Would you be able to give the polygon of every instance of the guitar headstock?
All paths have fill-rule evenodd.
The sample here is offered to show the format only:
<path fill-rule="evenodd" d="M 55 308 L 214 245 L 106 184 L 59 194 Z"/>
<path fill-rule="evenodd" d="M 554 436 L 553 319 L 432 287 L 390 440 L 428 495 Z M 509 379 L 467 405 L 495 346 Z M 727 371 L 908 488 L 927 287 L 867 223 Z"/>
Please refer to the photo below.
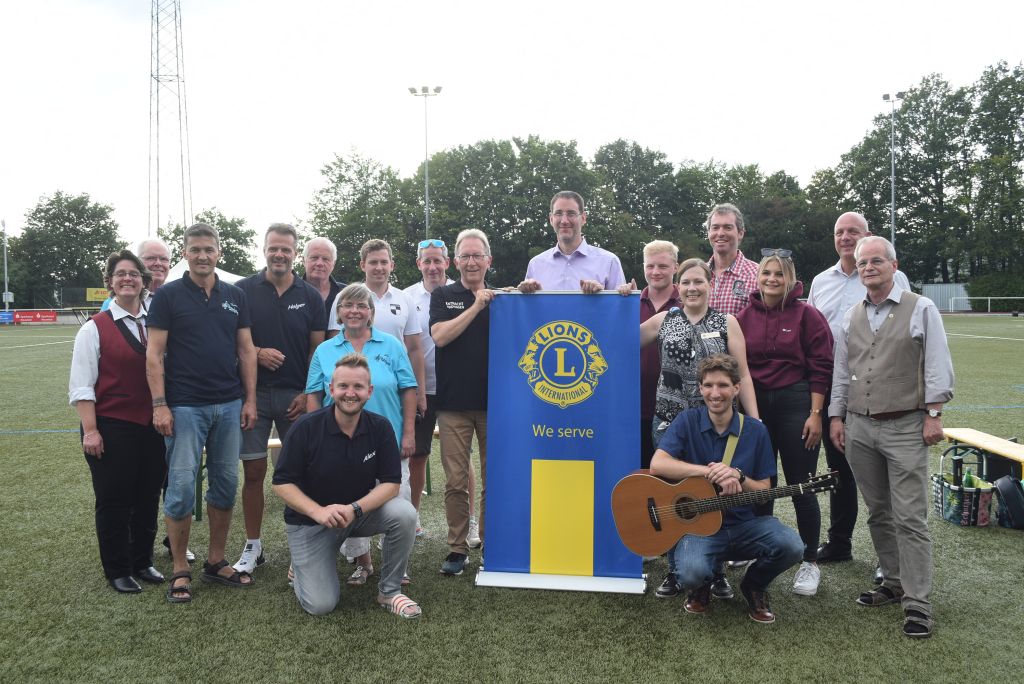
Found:
<path fill-rule="evenodd" d="M 814 493 L 826 491 L 835 491 L 838 487 L 838 471 L 833 471 L 812 477 L 805 482 L 799 485 L 801 493 Z"/>

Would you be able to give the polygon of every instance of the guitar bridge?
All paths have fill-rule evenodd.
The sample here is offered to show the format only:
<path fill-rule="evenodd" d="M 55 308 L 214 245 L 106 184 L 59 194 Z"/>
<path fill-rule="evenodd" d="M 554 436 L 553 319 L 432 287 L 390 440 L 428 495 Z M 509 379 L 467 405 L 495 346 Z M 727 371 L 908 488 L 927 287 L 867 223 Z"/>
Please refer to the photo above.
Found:
<path fill-rule="evenodd" d="M 662 528 L 660 519 L 654 497 L 649 497 L 647 501 L 647 508 L 652 527 L 657 531 L 660 532 Z"/>

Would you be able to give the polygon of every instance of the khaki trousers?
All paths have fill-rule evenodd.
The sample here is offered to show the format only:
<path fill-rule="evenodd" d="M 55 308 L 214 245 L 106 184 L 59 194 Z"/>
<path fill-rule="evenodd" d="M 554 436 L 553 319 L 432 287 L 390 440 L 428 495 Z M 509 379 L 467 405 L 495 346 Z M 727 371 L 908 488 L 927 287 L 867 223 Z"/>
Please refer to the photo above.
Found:
<path fill-rule="evenodd" d="M 438 411 L 437 416 L 441 450 L 441 459 L 446 478 L 444 503 L 448 527 L 448 543 L 450 552 L 468 554 L 467 538 L 469 529 L 470 505 L 468 488 L 472 437 L 476 434 L 480 455 L 480 471 L 476 480 L 481 500 L 478 515 L 480 537 L 484 537 L 484 506 L 486 482 L 487 411 Z"/>

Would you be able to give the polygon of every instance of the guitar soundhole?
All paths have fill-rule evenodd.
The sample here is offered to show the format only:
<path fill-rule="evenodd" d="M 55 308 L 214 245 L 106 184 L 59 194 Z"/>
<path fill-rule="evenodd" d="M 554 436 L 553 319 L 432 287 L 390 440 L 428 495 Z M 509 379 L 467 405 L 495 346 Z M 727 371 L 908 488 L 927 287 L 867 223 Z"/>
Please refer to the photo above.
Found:
<path fill-rule="evenodd" d="M 681 496 L 674 501 L 674 512 L 681 520 L 691 520 L 696 519 L 699 515 L 695 508 L 686 506 L 695 500 L 689 497 Z"/>

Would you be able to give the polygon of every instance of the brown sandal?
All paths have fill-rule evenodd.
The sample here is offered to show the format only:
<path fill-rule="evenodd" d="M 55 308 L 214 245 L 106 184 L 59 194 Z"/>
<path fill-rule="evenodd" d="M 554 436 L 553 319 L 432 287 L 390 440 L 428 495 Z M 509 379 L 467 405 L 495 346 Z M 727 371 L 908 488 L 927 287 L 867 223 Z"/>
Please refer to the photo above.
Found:
<path fill-rule="evenodd" d="M 187 603 L 191 601 L 193 597 L 191 584 L 192 578 L 190 571 L 182 571 L 173 574 L 170 579 L 169 585 L 165 595 L 168 602 L 173 603 Z M 174 581 L 184 578 L 188 580 L 185 584 L 176 586 Z"/>
<path fill-rule="evenodd" d="M 235 588 L 251 587 L 255 582 L 251 574 L 247 572 L 233 571 L 231 576 L 223 576 L 218 573 L 221 569 L 229 565 L 226 559 L 221 559 L 223 560 L 215 564 L 205 562 L 201 577 L 204 581 L 218 583 Z M 248 581 L 243 581 L 244 576 L 248 578 Z"/>

